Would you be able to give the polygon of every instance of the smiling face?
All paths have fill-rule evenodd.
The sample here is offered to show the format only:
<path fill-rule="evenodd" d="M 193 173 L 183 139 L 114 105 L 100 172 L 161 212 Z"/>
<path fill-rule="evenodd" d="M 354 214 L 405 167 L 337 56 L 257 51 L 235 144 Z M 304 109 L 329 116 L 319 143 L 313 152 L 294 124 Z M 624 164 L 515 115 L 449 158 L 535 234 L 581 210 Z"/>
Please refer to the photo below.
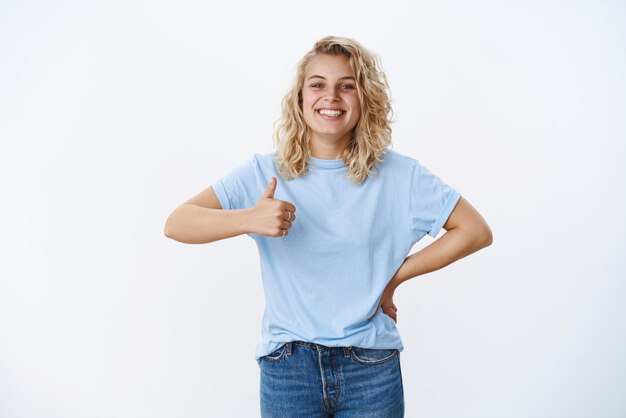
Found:
<path fill-rule="evenodd" d="M 356 88 L 356 81 L 349 63 L 349 58 L 341 55 L 318 54 L 307 64 L 302 91 L 302 108 L 304 119 L 310 130 L 312 142 L 316 143 L 320 142 L 343 149 L 348 143 L 359 119 L 361 110 Z M 315 144 L 311 144 L 313 149 Z"/>

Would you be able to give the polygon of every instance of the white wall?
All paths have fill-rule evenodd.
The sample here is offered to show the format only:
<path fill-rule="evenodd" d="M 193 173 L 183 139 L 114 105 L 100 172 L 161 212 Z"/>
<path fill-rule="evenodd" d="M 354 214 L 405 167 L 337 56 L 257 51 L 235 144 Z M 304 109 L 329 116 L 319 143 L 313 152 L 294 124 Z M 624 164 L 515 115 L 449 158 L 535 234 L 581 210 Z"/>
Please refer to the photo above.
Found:
<path fill-rule="evenodd" d="M 494 245 L 438 271 L 406 282 L 394 293 L 405 350 L 402 355 L 407 417 L 452 418 L 626 417 L 626 360 L 625 267 L 620 263 L 625 249 L 626 29 L 626 8 L 621 1 L 480 1 L 394 2 L 393 6 L 371 1 L 329 2 L 71 1 L 13 1 L 0 5 L 0 414 L 3 418 L 58 417 L 258 417 L 258 368 L 254 358 L 264 304 L 256 244 L 245 235 L 207 245 L 185 245 L 166 238 L 162 227 L 173 209 L 255 152 L 271 152 L 272 122 L 279 117 L 280 101 L 293 76 L 296 62 L 322 35 L 351 36 L 381 55 L 395 101 L 394 149 L 418 159 L 459 191 L 482 213 L 494 232 Z M 413 251 L 433 241 L 427 236 Z"/>

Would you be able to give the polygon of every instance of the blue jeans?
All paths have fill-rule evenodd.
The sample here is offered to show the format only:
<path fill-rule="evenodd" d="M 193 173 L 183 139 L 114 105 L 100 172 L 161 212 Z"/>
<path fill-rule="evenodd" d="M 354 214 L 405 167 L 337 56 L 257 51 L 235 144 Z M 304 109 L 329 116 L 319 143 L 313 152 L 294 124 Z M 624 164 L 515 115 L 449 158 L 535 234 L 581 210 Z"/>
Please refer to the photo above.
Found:
<path fill-rule="evenodd" d="M 404 416 L 404 394 L 398 349 L 371 349 L 355 347 L 330 347 L 303 341 L 293 341 L 284 344 L 274 352 L 262 357 L 257 360 L 260 370 L 260 399 L 261 417 L 266 418 L 293 417 L 378 418 L 399 418 Z"/>

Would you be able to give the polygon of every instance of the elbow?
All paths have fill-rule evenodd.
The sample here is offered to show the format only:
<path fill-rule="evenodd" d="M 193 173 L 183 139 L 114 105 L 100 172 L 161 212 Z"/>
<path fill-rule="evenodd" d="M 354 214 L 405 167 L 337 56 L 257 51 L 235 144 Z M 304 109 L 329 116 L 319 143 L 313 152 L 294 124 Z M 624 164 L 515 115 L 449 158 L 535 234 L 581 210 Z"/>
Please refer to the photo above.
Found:
<path fill-rule="evenodd" d="M 487 224 L 485 224 L 480 233 L 481 248 L 483 248 L 489 246 L 493 243 L 493 236 L 492 232 L 490 228 Z"/>
<path fill-rule="evenodd" d="M 491 230 L 486 223 L 477 224 L 467 228 L 461 228 L 466 234 L 468 245 L 470 245 L 472 249 L 472 252 L 474 252 L 491 245 L 493 241 L 493 235 Z"/>
<path fill-rule="evenodd" d="M 165 237 L 172 239 L 176 239 L 174 237 L 175 234 L 174 229 L 172 223 L 172 215 L 170 215 L 166 221 L 164 228 L 164 233 Z"/>

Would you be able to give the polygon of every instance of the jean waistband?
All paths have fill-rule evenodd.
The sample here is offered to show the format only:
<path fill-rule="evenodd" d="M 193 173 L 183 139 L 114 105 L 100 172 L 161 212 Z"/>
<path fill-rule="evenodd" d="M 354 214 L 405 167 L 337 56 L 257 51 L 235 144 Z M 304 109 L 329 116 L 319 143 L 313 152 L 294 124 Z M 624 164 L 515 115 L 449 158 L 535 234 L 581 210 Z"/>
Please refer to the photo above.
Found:
<path fill-rule="evenodd" d="M 352 350 L 352 346 L 338 346 L 332 347 L 305 341 L 301 341 L 297 340 L 295 341 L 291 341 L 284 344 L 286 347 L 286 354 L 291 355 L 294 345 L 296 346 L 313 349 L 319 351 L 325 351 L 341 353 L 346 357 L 350 357 L 350 351 Z"/>

